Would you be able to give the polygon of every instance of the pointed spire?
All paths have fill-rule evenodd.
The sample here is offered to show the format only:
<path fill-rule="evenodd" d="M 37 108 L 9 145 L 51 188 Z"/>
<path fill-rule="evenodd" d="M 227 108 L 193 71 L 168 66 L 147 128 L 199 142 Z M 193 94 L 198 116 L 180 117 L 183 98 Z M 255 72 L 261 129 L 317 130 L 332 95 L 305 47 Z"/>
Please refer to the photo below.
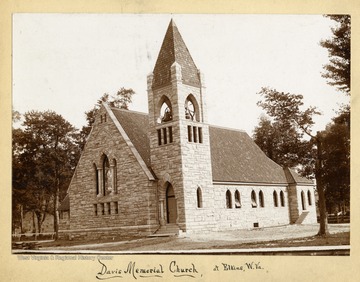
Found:
<path fill-rule="evenodd" d="M 181 66 L 182 74 L 182 83 L 195 86 L 200 86 L 200 81 L 197 68 L 183 40 L 173 19 L 171 19 L 162 44 L 154 69 L 153 74 L 153 82 L 152 87 L 157 88 L 171 83 L 171 74 L 170 69 L 173 63 L 176 62 Z"/>

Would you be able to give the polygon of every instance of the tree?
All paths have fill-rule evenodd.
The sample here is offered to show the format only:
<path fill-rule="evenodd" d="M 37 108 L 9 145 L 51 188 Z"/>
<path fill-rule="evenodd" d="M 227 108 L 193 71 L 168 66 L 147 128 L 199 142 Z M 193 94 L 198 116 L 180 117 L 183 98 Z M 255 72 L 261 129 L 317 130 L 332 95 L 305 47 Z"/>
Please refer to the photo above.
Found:
<path fill-rule="evenodd" d="M 350 198 L 350 112 L 345 110 L 338 115 L 338 116 L 333 119 L 332 123 L 328 124 L 324 132 L 324 143 L 323 147 L 324 159 L 324 186 L 326 193 L 326 201 L 327 209 L 331 211 L 335 210 L 345 212 L 347 207 L 349 206 Z"/>
<path fill-rule="evenodd" d="M 328 55 L 330 59 L 330 63 L 323 67 L 325 71 L 322 75 L 324 78 L 329 79 L 327 84 L 335 86 L 341 91 L 350 94 L 350 78 L 351 48 L 350 44 L 351 40 L 351 19 L 350 15 L 326 15 L 326 16 L 337 23 L 337 26 L 331 29 L 333 34 L 332 38 L 320 41 L 320 45 L 328 50 Z"/>
<path fill-rule="evenodd" d="M 91 130 L 92 125 L 95 121 L 96 115 L 102 103 L 104 102 L 108 103 L 112 107 L 128 110 L 128 106 L 132 101 L 132 97 L 135 93 L 133 89 L 130 88 L 128 89 L 121 87 L 114 96 L 111 96 L 107 93 L 103 94 L 103 95 L 97 102 L 93 108 L 85 113 L 87 122 L 87 125 L 83 126 L 80 133 L 81 136 L 79 145 L 82 151 L 86 143 L 86 140 Z"/>
<path fill-rule="evenodd" d="M 41 225 L 45 218 L 47 212 L 51 212 L 54 216 L 54 230 L 57 239 L 58 233 L 58 225 L 59 221 L 58 210 L 60 197 L 64 195 L 71 179 L 72 174 L 79 157 L 79 147 L 77 146 L 78 132 L 74 127 L 61 116 L 51 111 L 41 112 L 35 111 L 31 111 L 24 114 L 23 129 L 17 129 L 13 131 L 13 196 L 20 196 L 18 201 L 24 205 L 26 210 L 32 210 L 36 215 L 38 219 L 38 231 L 41 232 Z"/>
<path fill-rule="evenodd" d="M 315 175 L 319 200 L 320 224 L 318 235 L 322 236 L 326 236 L 328 232 L 325 199 L 323 179 L 324 179 L 323 154 L 323 133 L 318 131 L 316 135 L 311 133 L 311 128 L 314 123 L 313 118 L 314 115 L 320 114 L 315 107 L 310 107 L 304 110 L 300 110 L 303 105 L 303 96 L 301 95 L 279 92 L 277 90 L 269 88 L 262 88 L 258 94 L 262 96 L 263 100 L 259 101 L 257 104 L 265 110 L 269 116 L 273 118 L 274 121 L 294 128 L 311 137 L 313 143 L 316 147 L 315 168 Z"/>
<path fill-rule="evenodd" d="M 259 125 L 255 128 L 253 137 L 255 142 L 269 158 L 278 164 L 284 167 L 297 168 L 301 170 L 303 176 L 309 177 L 312 175 L 312 171 L 308 169 L 309 159 L 313 158 L 308 154 L 312 152 L 312 145 L 310 142 L 302 140 L 303 134 L 297 130 L 294 126 L 288 123 L 287 120 L 283 121 L 272 121 L 268 116 L 262 116 L 260 119 Z"/>

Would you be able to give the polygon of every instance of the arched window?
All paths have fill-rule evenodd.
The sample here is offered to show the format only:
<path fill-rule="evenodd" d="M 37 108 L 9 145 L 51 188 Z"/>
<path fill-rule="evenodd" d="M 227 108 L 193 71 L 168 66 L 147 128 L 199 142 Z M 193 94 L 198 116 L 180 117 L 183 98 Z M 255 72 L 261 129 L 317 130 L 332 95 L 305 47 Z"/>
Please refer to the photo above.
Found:
<path fill-rule="evenodd" d="M 95 192 L 97 196 L 99 193 L 99 178 L 98 171 L 96 165 L 97 164 L 93 164 L 94 171 L 95 187 Z"/>
<path fill-rule="evenodd" d="M 306 209 L 305 204 L 305 195 L 303 191 L 301 193 L 301 197 L 302 209 L 305 210 Z"/>
<path fill-rule="evenodd" d="M 113 193 L 117 193 L 118 192 L 117 189 L 117 163 L 115 158 L 114 160 L 113 158 L 111 167 L 112 171 L 111 173 L 112 177 L 112 189 Z"/>
<path fill-rule="evenodd" d="M 257 207 L 257 203 L 256 194 L 254 190 L 253 191 L 252 189 L 251 196 L 252 207 L 255 208 Z"/>
<path fill-rule="evenodd" d="M 226 208 L 230 209 L 232 208 L 232 204 L 231 193 L 229 190 L 227 190 L 226 195 Z"/>
<path fill-rule="evenodd" d="M 273 193 L 273 199 L 275 208 L 276 207 L 278 207 L 278 198 L 277 193 L 275 190 Z"/>
<path fill-rule="evenodd" d="M 285 206 L 285 202 L 284 193 L 283 191 L 280 191 L 280 203 L 283 208 Z"/>
<path fill-rule="evenodd" d="M 308 199 L 308 205 L 311 206 L 312 204 L 311 193 L 309 189 L 307 193 Z"/>
<path fill-rule="evenodd" d="M 164 96 L 163 96 L 160 101 L 159 107 L 160 111 L 159 116 L 157 120 L 158 123 L 162 123 L 167 122 L 172 120 L 173 118 L 172 106 L 170 101 L 168 97 Z"/>
<path fill-rule="evenodd" d="M 198 208 L 202 208 L 203 207 L 202 198 L 202 192 L 200 187 L 198 187 L 197 190 L 197 206 Z"/>
<path fill-rule="evenodd" d="M 191 120 L 196 121 L 200 121 L 199 112 L 199 107 L 197 102 L 195 98 L 191 93 L 186 99 L 185 102 L 185 118 Z"/>
<path fill-rule="evenodd" d="M 103 195 L 109 195 L 112 189 L 112 180 L 110 166 L 108 158 L 105 154 L 103 160 Z"/>
<path fill-rule="evenodd" d="M 259 201 L 260 207 L 264 207 L 264 196 L 262 191 L 260 189 L 259 196 Z"/>
<path fill-rule="evenodd" d="M 237 189 L 235 192 L 235 208 L 241 208 L 241 204 L 240 193 Z"/>

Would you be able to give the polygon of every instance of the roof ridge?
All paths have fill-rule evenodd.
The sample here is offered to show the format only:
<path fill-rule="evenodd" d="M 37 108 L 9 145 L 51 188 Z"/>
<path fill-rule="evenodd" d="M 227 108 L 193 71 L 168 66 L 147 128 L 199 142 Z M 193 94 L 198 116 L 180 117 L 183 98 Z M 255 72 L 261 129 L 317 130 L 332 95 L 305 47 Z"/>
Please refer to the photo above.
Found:
<path fill-rule="evenodd" d="M 224 126 L 217 125 L 213 125 L 209 124 L 209 127 L 223 129 L 234 131 L 245 133 L 248 133 L 245 130 L 236 128 L 232 128 Z"/>
<path fill-rule="evenodd" d="M 113 107 L 110 107 L 111 110 L 121 111 L 124 112 L 128 112 L 135 113 L 143 115 L 149 115 L 149 113 L 142 112 L 133 110 L 126 109 Z"/>

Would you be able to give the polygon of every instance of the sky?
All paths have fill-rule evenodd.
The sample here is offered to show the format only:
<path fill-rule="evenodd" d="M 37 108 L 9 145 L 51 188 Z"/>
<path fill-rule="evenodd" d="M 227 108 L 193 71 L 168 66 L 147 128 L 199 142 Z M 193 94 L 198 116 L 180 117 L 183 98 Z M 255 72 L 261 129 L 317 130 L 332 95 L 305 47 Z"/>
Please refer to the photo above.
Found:
<path fill-rule="evenodd" d="M 152 72 L 167 28 L 171 18 L 174 20 L 197 67 L 203 72 L 205 77 L 209 124 L 244 130 L 251 136 L 264 111 L 256 105 L 260 98 L 258 94 L 262 87 L 270 87 L 280 91 L 303 95 L 305 106 L 316 106 L 323 114 L 315 119 L 314 131 L 324 129 L 335 115 L 341 104 L 349 101 L 345 94 L 328 85 L 321 75 L 324 66 L 329 60 L 327 50 L 319 45 L 320 40 L 331 37 L 331 28 L 335 23 L 321 15 L 265 15 L 167 14 L 29 14 L 13 14 L 13 108 L 21 113 L 33 110 L 52 110 L 61 115 L 78 129 L 86 124 L 85 112 L 93 108 L 97 101 L 104 93 L 115 94 L 120 87 L 131 88 L 136 92 L 129 109 L 148 113 L 147 104 L 146 77 Z"/>

